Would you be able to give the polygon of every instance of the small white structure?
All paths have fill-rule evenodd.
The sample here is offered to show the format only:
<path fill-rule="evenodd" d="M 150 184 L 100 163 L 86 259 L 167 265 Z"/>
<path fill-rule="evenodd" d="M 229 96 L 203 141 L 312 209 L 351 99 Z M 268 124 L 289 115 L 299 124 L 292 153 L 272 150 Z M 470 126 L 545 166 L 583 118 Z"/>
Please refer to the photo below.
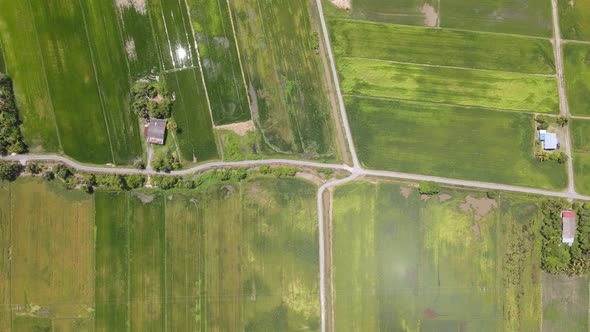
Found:
<path fill-rule="evenodd" d="M 544 134 L 543 147 L 544 150 L 554 150 L 558 148 L 558 142 L 556 133 L 548 133 L 548 132 Z"/>
<path fill-rule="evenodd" d="M 539 139 L 540 141 L 544 141 L 545 140 L 546 130 L 542 129 L 540 130 L 539 131 Z"/>
<path fill-rule="evenodd" d="M 576 221 L 575 223 L 576 213 L 573 211 L 562 211 L 562 243 L 566 243 L 570 246 L 573 244 L 575 236 L 576 228 Z"/>

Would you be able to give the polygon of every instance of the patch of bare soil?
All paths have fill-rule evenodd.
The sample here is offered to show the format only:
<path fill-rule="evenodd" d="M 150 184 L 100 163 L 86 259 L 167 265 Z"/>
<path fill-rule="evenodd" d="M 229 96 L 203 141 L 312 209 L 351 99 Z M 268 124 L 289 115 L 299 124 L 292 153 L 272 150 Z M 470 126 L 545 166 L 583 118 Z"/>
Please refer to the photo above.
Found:
<path fill-rule="evenodd" d="M 466 212 L 470 211 L 475 213 L 475 220 L 478 221 L 482 219 L 486 215 L 494 208 L 497 207 L 497 203 L 494 199 L 486 198 L 477 198 L 470 196 L 466 196 L 466 203 L 460 205 L 461 210 Z"/>
<path fill-rule="evenodd" d="M 228 39 L 225 37 L 219 37 L 217 36 L 213 38 L 214 42 L 226 49 L 228 49 L 230 44 Z"/>
<path fill-rule="evenodd" d="M 127 9 L 132 8 L 137 12 L 143 15 L 147 14 L 146 0 L 115 0 L 115 3 L 119 9 Z"/>
<path fill-rule="evenodd" d="M 320 184 L 323 182 L 322 179 L 315 175 L 310 173 L 304 172 L 296 172 L 296 177 L 304 179 L 312 182 L 319 185 Z"/>
<path fill-rule="evenodd" d="M 412 188 L 404 187 L 400 187 L 400 192 L 402 196 L 406 199 L 408 199 L 409 196 L 412 191 Z"/>
<path fill-rule="evenodd" d="M 133 192 L 132 191 L 131 196 L 139 198 L 141 202 L 145 204 L 149 203 L 153 201 L 155 197 L 154 195 L 149 195 L 139 192 Z"/>
<path fill-rule="evenodd" d="M 424 16 L 424 24 L 429 27 L 434 27 L 438 26 L 438 22 L 439 18 L 437 13 L 432 5 L 426 3 L 420 7 L 420 11 Z"/>
<path fill-rule="evenodd" d="M 574 0 L 570 0 L 569 3 L 570 7 L 572 7 L 572 9 L 575 5 L 575 1 Z"/>
<path fill-rule="evenodd" d="M 351 0 L 330 0 L 330 2 L 339 8 L 349 10 L 351 6 Z"/>
<path fill-rule="evenodd" d="M 222 187 L 222 189 L 225 193 L 223 199 L 226 200 L 232 196 L 235 192 L 235 188 L 231 185 L 226 185 Z"/>
<path fill-rule="evenodd" d="M 128 59 L 133 61 L 137 60 L 137 55 L 135 45 L 135 43 L 133 39 L 126 40 L 125 47 Z"/>
<path fill-rule="evenodd" d="M 447 194 L 441 194 L 439 197 L 439 202 L 444 202 L 452 198 L 453 197 Z"/>
<path fill-rule="evenodd" d="M 256 130 L 253 120 L 243 122 L 230 124 L 218 126 L 214 127 L 217 129 L 233 131 L 235 133 L 241 136 L 245 135 L 249 132 L 255 131 Z"/>
<path fill-rule="evenodd" d="M 423 195 L 420 195 L 420 199 L 425 202 L 429 200 L 431 196 L 425 194 L 421 194 Z"/>
<path fill-rule="evenodd" d="M 447 315 L 442 315 L 436 312 L 436 311 L 432 309 L 428 309 L 423 312 L 423 318 L 426 319 L 437 319 L 437 318 L 446 316 Z"/>

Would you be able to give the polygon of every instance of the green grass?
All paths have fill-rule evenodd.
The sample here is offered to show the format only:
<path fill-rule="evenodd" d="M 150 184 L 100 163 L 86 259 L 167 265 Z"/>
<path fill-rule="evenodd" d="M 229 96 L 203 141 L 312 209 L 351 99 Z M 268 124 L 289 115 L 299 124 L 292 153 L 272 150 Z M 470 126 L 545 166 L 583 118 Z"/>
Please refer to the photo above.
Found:
<path fill-rule="evenodd" d="M 360 19 L 382 22 L 409 25 L 425 25 L 432 24 L 444 27 L 472 30 L 550 37 L 552 32 L 551 25 L 551 3 L 543 0 L 510 0 L 506 1 L 496 0 L 485 0 L 474 2 L 459 0 L 438 1 L 434 0 L 421 1 L 417 0 L 352 0 L 352 17 Z M 425 3 L 435 14 L 431 22 L 427 22 Z"/>
<path fill-rule="evenodd" d="M 244 78 L 242 72 L 235 38 L 232 27 L 228 2 L 224 1 L 192 0 L 189 2 L 190 8 L 190 14 L 193 24 L 195 35 L 199 49 L 209 96 L 213 112 L 213 119 L 216 125 L 220 125 L 245 121 L 251 118 Z"/>
<path fill-rule="evenodd" d="M 538 330 L 540 326 L 540 284 L 539 257 L 533 254 L 525 264 L 534 268 L 524 267 L 519 285 L 523 289 L 515 290 L 504 283 L 506 263 L 505 248 L 517 242 L 514 234 L 520 234 L 522 228 L 516 224 L 529 219 L 532 213 L 518 215 L 518 211 L 525 209 L 535 211 L 535 205 L 524 202 L 515 207 L 504 201 L 495 202 L 497 206 L 477 217 L 471 210 L 465 211 L 466 193 L 457 191 L 446 192 L 450 199 L 441 203 L 436 195 L 427 201 L 420 200 L 417 190 L 406 188 L 407 199 L 398 185 L 386 184 L 351 183 L 337 188 L 334 195 L 333 214 L 333 244 L 335 329 L 339 331 L 365 330 L 370 331 L 418 330 L 457 331 Z M 508 314 L 515 298 L 517 307 L 527 307 Z M 539 250 L 523 245 L 524 252 Z M 482 199 L 483 204 L 491 204 L 490 200 Z"/>
<path fill-rule="evenodd" d="M 241 54 L 246 73 L 252 108 L 253 119 L 262 133 L 265 143 L 277 153 L 296 154 L 310 158 L 334 157 L 336 153 L 334 138 L 334 122 L 331 116 L 331 112 L 321 56 L 315 50 L 314 33 L 318 33 L 312 25 L 310 2 L 302 0 L 295 0 L 282 3 L 272 2 L 259 3 L 253 0 L 238 0 L 232 2 L 232 6 Z"/>
<path fill-rule="evenodd" d="M 361 162 L 369 168 L 442 176 L 455 178 L 493 182 L 557 190 L 564 188 L 567 181 L 565 166 L 552 162 L 541 163 L 534 159 L 534 129 L 532 115 L 484 110 L 482 109 L 413 102 L 380 100 L 350 97 L 346 99 L 352 132 Z"/>
<path fill-rule="evenodd" d="M 10 331 L 11 320 L 10 295 L 11 288 L 10 271 L 10 257 L 9 253 L 11 244 L 10 239 L 11 218 L 10 199 L 10 188 L 8 183 L 2 182 L 0 185 L 0 330 Z"/>
<path fill-rule="evenodd" d="M 565 39 L 590 41 L 590 0 L 578 0 L 574 1 L 562 0 L 558 0 L 559 16 L 560 30 L 563 38 Z"/>
<path fill-rule="evenodd" d="M 588 276 L 574 277 L 562 276 L 558 276 L 547 274 L 543 274 L 543 331 L 587 331 L 589 327 L 588 319 L 589 293 L 589 280 Z"/>
<path fill-rule="evenodd" d="M 185 160 L 201 162 L 212 159 L 217 159 L 217 148 L 210 115 L 206 100 L 205 93 L 198 68 L 193 68 L 184 70 L 171 72 L 164 75 L 167 88 L 170 93 L 175 95 L 173 114 L 174 119 L 177 123 L 179 129 L 176 134 L 181 155 Z M 170 133 L 168 139 L 171 139 Z"/>
<path fill-rule="evenodd" d="M 341 77 L 341 88 L 345 94 L 445 103 L 469 106 L 477 106 L 489 108 L 546 113 L 558 113 L 558 98 L 556 81 L 554 77 L 539 76 L 507 72 L 485 71 L 401 64 L 385 61 L 354 58 L 340 58 L 337 63 Z"/>
<path fill-rule="evenodd" d="M 575 115 L 582 115 L 586 116 L 590 115 L 590 45 L 581 44 L 568 43 L 564 45 L 564 65 L 566 89 L 567 96 L 570 112 Z"/>
<path fill-rule="evenodd" d="M 590 195 L 590 120 L 571 119 L 569 123 L 571 135 L 574 173 L 576 188 L 575 188 L 578 193 Z"/>
<path fill-rule="evenodd" d="M 397 61 L 403 62 L 436 65 L 455 66 L 459 67 L 543 74 L 553 74 L 555 70 L 553 51 L 551 43 L 547 40 L 535 39 L 503 35 L 451 30 L 404 26 L 341 19 L 329 21 L 335 56 L 343 56 Z"/>
<path fill-rule="evenodd" d="M 95 330 L 100 331 L 121 331 L 126 329 L 130 319 L 128 315 L 129 305 L 129 296 L 128 283 L 129 269 L 128 265 L 129 255 L 129 247 L 128 196 L 124 193 L 117 194 L 102 192 L 96 192 L 95 197 L 95 309 Z"/>

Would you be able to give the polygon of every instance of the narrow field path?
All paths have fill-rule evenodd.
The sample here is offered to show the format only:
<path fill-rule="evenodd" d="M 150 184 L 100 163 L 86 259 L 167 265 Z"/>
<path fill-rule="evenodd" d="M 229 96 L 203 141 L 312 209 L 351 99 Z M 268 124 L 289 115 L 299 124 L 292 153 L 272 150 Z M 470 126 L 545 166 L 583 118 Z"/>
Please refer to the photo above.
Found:
<path fill-rule="evenodd" d="M 552 42 L 554 47 L 556 69 L 560 104 L 560 114 L 567 118 L 569 114 L 567 98 L 565 87 L 563 61 L 563 55 L 561 47 L 562 42 L 560 33 L 559 20 L 559 16 L 557 0 L 552 0 L 552 6 L 553 26 L 554 34 Z M 575 184 L 572 158 L 571 139 L 569 131 L 569 126 L 564 126 L 564 132 L 566 138 L 564 144 L 565 149 L 568 156 L 568 161 L 567 165 L 568 169 L 568 192 L 575 193 Z"/>

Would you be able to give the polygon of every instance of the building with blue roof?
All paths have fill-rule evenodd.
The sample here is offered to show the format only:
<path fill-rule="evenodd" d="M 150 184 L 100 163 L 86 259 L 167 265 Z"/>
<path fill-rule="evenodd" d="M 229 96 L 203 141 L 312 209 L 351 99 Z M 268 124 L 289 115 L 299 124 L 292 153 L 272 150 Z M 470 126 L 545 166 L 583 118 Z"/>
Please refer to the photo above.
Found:
<path fill-rule="evenodd" d="M 546 150 L 554 150 L 558 148 L 558 142 L 556 133 L 545 133 L 543 143 L 543 149 Z"/>

